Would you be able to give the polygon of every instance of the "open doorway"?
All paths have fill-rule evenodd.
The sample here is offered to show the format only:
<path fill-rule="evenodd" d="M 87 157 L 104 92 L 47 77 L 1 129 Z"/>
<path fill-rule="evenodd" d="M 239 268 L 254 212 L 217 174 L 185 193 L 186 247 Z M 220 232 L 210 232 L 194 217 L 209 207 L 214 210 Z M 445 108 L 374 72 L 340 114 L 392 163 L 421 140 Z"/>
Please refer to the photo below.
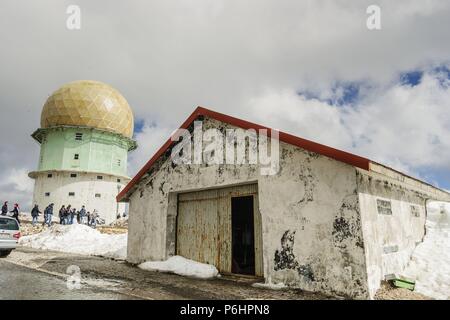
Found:
<path fill-rule="evenodd" d="M 248 275 L 255 275 L 255 258 L 254 225 L 254 202 L 253 196 L 243 196 L 241 197 L 232 197 L 231 200 L 232 226 L 232 273 Z"/>

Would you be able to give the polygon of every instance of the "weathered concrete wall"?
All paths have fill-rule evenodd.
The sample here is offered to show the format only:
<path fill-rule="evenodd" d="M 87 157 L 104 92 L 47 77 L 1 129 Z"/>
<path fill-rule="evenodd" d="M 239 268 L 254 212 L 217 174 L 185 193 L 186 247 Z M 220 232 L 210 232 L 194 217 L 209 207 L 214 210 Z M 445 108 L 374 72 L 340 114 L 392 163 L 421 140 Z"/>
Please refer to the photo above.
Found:
<path fill-rule="evenodd" d="M 418 191 L 427 195 L 431 199 L 442 201 L 450 201 L 450 193 L 437 188 L 429 184 L 423 182 L 415 178 L 410 177 L 399 172 L 377 163 L 371 162 L 370 165 L 370 171 L 374 174 L 380 174 L 387 178 L 396 183 L 400 182 L 404 185 L 406 185 L 411 189 Z"/>
<path fill-rule="evenodd" d="M 176 193 L 211 188 L 223 187 L 252 182 L 258 182 L 259 199 L 262 222 L 264 274 L 267 281 L 280 282 L 307 290 L 311 290 L 360 298 L 368 298 L 368 287 L 361 225 L 355 167 L 282 143 L 280 147 L 280 158 L 281 170 L 276 176 L 260 176 L 258 165 L 244 165 L 240 166 L 228 165 L 185 165 L 175 166 L 168 158 L 169 154 L 159 160 L 146 177 L 141 180 L 136 190 L 130 197 L 130 207 L 128 249 L 128 260 L 133 263 L 138 263 L 148 260 L 158 260 L 165 259 L 174 252 L 174 241 L 175 233 L 174 220 L 176 213 Z M 224 128 L 230 126 L 207 119 L 203 123 L 204 130 L 210 127 Z"/>
<path fill-rule="evenodd" d="M 413 250 L 422 241 L 425 231 L 426 207 L 426 201 L 436 195 L 437 190 L 427 194 L 428 189 L 416 183 L 407 184 L 413 180 L 402 181 L 386 173 L 370 172 L 357 169 L 358 190 L 366 258 L 370 297 L 373 298 L 382 281 L 388 275 L 399 273 L 405 268 L 409 261 Z M 377 207 L 377 200 L 384 200 L 390 202 L 392 214 L 380 213 Z"/>
<path fill-rule="evenodd" d="M 282 170 L 278 176 L 259 178 L 260 206 L 263 222 L 264 257 L 267 277 L 274 282 L 280 281 L 303 289 L 367 299 L 367 286 L 359 207 L 354 168 L 322 156 L 305 152 L 289 145 L 283 145 L 281 164 Z"/>

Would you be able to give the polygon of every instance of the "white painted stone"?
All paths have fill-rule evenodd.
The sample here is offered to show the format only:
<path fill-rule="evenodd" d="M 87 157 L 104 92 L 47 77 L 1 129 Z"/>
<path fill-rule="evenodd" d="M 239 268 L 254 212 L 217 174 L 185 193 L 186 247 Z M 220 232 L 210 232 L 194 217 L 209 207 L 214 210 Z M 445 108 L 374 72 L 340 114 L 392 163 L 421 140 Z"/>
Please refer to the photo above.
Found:
<path fill-rule="evenodd" d="M 101 217 L 108 223 L 113 222 L 116 218 L 117 211 L 122 215 L 126 209 L 126 203 L 116 203 L 116 197 L 118 193 L 118 186 L 122 189 L 129 180 L 128 178 L 96 173 L 71 172 L 61 171 L 50 171 L 36 174 L 33 198 L 33 204 L 38 204 L 42 213 L 48 204 L 54 203 L 54 215 L 53 219 L 57 221 L 58 212 L 62 205 L 70 205 L 78 210 L 84 205 L 87 211 L 93 212 L 95 208 Z M 76 173 L 77 177 L 73 178 L 69 176 L 72 173 Z M 69 196 L 69 192 L 75 192 L 75 196 Z M 98 175 L 103 176 L 102 180 L 97 179 Z M 100 199 L 95 197 L 97 193 L 101 195 Z M 52 177 L 48 178 L 48 173 L 52 173 Z M 51 196 L 44 196 L 48 191 Z M 122 181 L 120 183 L 116 182 L 118 178 Z"/>
<path fill-rule="evenodd" d="M 143 177 L 129 197 L 130 206 L 128 252 L 128 261 L 135 263 L 164 260 L 174 254 L 175 242 L 176 193 L 232 186 L 237 184 L 258 183 L 259 204 L 262 221 L 264 276 L 268 282 L 283 283 L 292 287 L 355 298 L 373 298 L 380 282 L 387 273 L 394 272 L 404 267 L 415 245 L 423 236 L 425 214 L 424 205 L 426 198 L 450 197 L 448 194 L 381 166 L 375 164 L 373 173 L 284 143 L 280 143 L 280 172 L 274 176 L 260 176 L 258 165 L 223 165 L 219 166 L 191 165 L 173 166 L 170 159 L 161 159 L 155 163 L 149 174 Z M 379 196 L 392 202 L 393 216 L 380 216 L 377 212 L 376 200 Z M 232 126 L 206 118 L 202 127 L 232 128 Z M 383 246 L 398 245 L 400 251 L 383 255 Z M 412 217 L 408 209 L 411 204 L 419 205 L 420 217 Z M 281 263 L 276 258 L 286 254 L 287 247 L 292 259 Z M 282 245 L 283 235 L 286 242 Z"/>

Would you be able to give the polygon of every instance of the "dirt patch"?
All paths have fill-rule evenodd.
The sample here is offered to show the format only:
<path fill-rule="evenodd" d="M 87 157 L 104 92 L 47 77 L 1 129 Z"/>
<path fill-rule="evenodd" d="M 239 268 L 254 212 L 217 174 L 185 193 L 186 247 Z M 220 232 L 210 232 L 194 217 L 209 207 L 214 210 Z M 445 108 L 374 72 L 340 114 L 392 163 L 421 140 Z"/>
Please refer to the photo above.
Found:
<path fill-rule="evenodd" d="M 32 226 L 31 222 L 25 221 L 21 221 L 20 227 L 20 231 L 22 236 L 27 236 L 39 233 L 47 229 L 48 228 L 47 226 L 43 226 L 42 223 L 39 223 L 34 226 Z"/>
<path fill-rule="evenodd" d="M 107 226 L 111 227 L 124 228 L 128 228 L 128 217 L 124 217 L 126 218 L 122 218 L 118 219 Z"/>
<path fill-rule="evenodd" d="M 98 226 L 97 229 L 100 232 L 106 234 L 120 234 L 127 233 L 128 231 L 128 229 L 123 227 L 103 226 Z"/>
<path fill-rule="evenodd" d="M 388 282 L 382 282 L 380 289 L 376 292 L 375 299 L 378 300 L 432 300 L 432 298 L 423 295 L 419 293 L 402 288 L 398 288 L 392 285 Z"/>

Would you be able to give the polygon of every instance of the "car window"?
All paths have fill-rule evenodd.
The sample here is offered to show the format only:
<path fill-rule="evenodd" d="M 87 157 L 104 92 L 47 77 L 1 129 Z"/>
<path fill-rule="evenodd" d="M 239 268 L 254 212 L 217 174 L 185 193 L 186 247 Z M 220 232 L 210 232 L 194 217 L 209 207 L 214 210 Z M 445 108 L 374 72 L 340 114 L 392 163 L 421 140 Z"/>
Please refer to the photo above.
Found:
<path fill-rule="evenodd" d="M 13 219 L 9 219 L 3 218 L 0 217 L 0 229 L 7 230 L 18 230 L 19 228 L 17 221 Z"/>

